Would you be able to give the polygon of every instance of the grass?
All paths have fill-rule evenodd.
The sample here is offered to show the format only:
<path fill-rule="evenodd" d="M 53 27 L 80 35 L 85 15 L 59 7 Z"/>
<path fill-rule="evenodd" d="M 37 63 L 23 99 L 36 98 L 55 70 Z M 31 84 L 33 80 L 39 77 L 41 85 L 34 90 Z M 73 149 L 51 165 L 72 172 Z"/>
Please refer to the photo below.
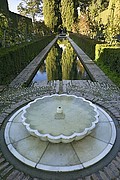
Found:
<path fill-rule="evenodd" d="M 120 88 L 120 74 L 116 73 L 115 71 L 111 71 L 110 67 L 105 65 L 104 64 L 103 62 L 99 62 L 98 64 L 96 61 L 96 63 L 101 69 L 109 78 L 110 79 L 111 79 L 114 84 L 118 87 Z"/>

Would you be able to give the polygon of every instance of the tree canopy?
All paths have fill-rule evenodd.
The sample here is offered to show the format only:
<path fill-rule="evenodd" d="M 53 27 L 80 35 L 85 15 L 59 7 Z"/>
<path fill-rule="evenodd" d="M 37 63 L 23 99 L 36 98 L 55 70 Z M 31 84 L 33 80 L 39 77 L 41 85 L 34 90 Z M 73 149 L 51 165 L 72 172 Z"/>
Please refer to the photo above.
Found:
<path fill-rule="evenodd" d="M 37 16 L 40 15 L 42 13 L 42 9 L 41 4 L 42 4 L 42 0 L 22 0 L 20 4 L 19 4 L 17 8 L 19 13 L 24 16 L 26 16 L 32 18 L 33 21 L 37 20 L 36 19 L 36 14 Z"/>
<path fill-rule="evenodd" d="M 47 27 L 48 27 L 53 31 L 54 31 L 57 25 L 58 21 L 58 15 L 56 11 L 57 7 L 56 5 L 58 4 L 54 2 L 57 2 L 54 0 L 48 1 L 50 0 L 43 0 L 43 8 L 44 20 Z"/>
<path fill-rule="evenodd" d="M 64 27 L 69 31 L 73 30 L 72 29 L 73 24 L 74 20 L 74 5 L 73 0 L 61 0 L 61 11 L 62 23 L 63 27 Z"/>

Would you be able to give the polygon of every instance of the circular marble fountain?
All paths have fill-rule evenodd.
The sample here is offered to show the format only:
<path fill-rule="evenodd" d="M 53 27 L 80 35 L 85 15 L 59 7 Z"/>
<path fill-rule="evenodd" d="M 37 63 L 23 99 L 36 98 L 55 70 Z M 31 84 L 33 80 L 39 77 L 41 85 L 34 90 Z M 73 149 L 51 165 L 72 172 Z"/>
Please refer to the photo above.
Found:
<path fill-rule="evenodd" d="M 46 96 L 36 99 L 32 102 L 31 102 L 23 108 L 22 118 L 22 122 L 31 135 L 36 136 L 40 138 L 40 140 L 47 141 L 49 141 L 53 143 L 58 143 L 62 142 L 65 143 L 69 143 L 73 141 L 74 140 L 79 140 L 90 134 L 95 127 L 98 122 L 98 120 L 99 114 L 97 108 L 92 102 L 88 101 L 81 97 L 79 97 L 72 95 L 67 95 L 65 94 L 59 95 L 55 94 L 57 95 Z"/>

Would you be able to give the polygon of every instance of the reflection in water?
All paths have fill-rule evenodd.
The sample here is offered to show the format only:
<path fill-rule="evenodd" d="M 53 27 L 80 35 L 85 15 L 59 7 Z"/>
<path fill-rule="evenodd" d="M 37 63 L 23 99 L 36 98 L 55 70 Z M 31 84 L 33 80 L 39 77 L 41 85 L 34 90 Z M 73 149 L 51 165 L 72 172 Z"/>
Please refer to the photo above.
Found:
<path fill-rule="evenodd" d="M 33 83 L 36 82 L 43 80 L 51 81 L 52 80 L 75 80 L 86 79 L 90 79 L 88 75 L 78 57 L 68 40 L 60 39 L 59 39 L 56 44 L 52 47 L 45 60 L 42 61 L 38 71 L 33 80 Z"/>
<path fill-rule="evenodd" d="M 58 44 L 55 44 L 48 54 L 48 55 L 46 59 L 46 65 L 47 79 L 48 81 L 53 80 L 62 80 L 62 77 L 61 66 L 60 62 L 62 51 Z"/>

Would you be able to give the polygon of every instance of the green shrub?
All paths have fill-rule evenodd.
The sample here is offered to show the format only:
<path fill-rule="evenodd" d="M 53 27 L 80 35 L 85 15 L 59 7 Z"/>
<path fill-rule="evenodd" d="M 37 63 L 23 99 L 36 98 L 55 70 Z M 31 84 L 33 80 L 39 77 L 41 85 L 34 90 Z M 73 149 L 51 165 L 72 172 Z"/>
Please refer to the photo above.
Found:
<path fill-rule="evenodd" d="M 119 88 L 120 86 L 120 47 L 107 45 L 103 44 L 97 44 L 96 47 L 95 56 L 95 60 L 97 64 L 105 73 Z"/>
<path fill-rule="evenodd" d="M 9 84 L 12 80 L 12 79 L 16 77 L 16 75 L 20 73 L 33 59 L 36 55 L 38 55 L 43 48 L 55 37 L 53 36 L 46 36 L 35 42 L 20 44 L 20 45 L 9 48 L 1 48 L 0 51 L 0 84 Z"/>
<path fill-rule="evenodd" d="M 96 41 L 90 39 L 85 36 L 74 34 L 70 34 L 70 36 L 81 49 L 93 60 L 95 60 L 96 63 L 104 72 L 119 88 L 120 86 L 120 47 L 108 45 L 109 44 L 101 44 Z"/>
<path fill-rule="evenodd" d="M 120 74 L 120 47 L 115 46 L 111 46 L 99 44 L 96 45 L 95 57 L 95 61 L 99 64 L 101 64 L 101 62 L 105 64 L 104 65 L 108 66 L 110 69 L 110 70 L 115 72 L 119 74 Z"/>

